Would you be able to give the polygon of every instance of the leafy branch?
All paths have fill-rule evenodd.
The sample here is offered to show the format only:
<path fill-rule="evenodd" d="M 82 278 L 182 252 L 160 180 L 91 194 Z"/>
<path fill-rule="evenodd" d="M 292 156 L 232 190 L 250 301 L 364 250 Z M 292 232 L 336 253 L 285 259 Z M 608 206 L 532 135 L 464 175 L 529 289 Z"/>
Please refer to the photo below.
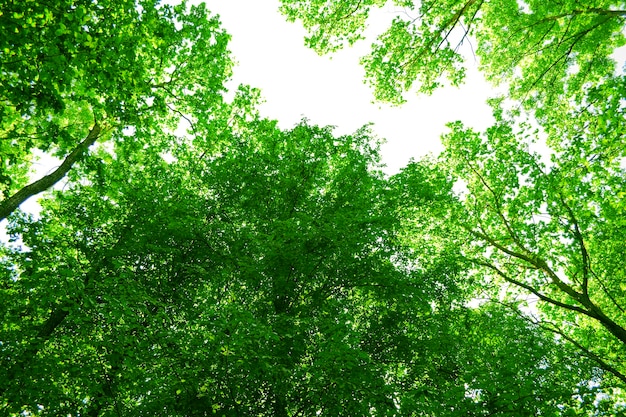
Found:
<path fill-rule="evenodd" d="M 83 155 L 94 142 L 100 137 L 102 130 L 101 126 L 96 122 L 89 132 L 85 139 L 76 146 L 66 157 L 60 166 L 50 174 L 45 176 L 38 180 L 25 186 L 10 197 L 0 203 L 0 221 L 7 217 L 29 198 L 46 190 L 61 180 L 68 173 L 75 163 L 81 159 Z"/>

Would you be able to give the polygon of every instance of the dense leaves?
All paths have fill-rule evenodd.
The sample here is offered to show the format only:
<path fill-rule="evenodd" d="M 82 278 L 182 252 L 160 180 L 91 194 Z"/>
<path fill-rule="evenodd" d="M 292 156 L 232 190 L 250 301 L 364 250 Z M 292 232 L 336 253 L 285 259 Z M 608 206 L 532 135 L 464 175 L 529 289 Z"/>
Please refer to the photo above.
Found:
<path fill-rule="evenodd" d="M 623 215 L 624 161 L 624 74 L 615 51 L 624 44 L 624 6 L 621 2 L 604 2 L 472 1 L 394 2 L 399 14 L 372 46 L 371 54 L 363 59 L 367 81 L 373 86 L 375 99 L 399 104 L 416 81 L 421 92 L 432 92 L 445 78 L 457 85 L 464 76 L 463 44 L 471 43 L 485 77 L 496 84 L 508 83 L 508 96 L 492 100 L 496 124 L 484 132 L 476 132 L 455 121 L 443 139 L 446 150 L 436 164 L 463 190 L 433 231 L 435 236 L 458 235 L 455 245 L 474 266 L 470 274 L 487 299 L 505 304 L 542 328 L 596 362 L 605 372 L 601 384 L 620 386 L 611 397 L 622 398 L 626 378 L 623 363 L 626 338 L 624 316 L 622 243 L 624 239 Z M 349 2 L 283 0 L 281 11 L 291 20 L 300 20 L 309 32 L 307 44 L 323 54 L 358 40 L 371 8 L 384 6 L 373 2 L 353 2 L 348 14 L 343 12 Z M 358 33 L 346 37 L 356 27 Z"/>
<path fill-rule="evenodd" d="M 483 64 L 493 77 L 508 76 L 512 97 L 534 105 L 544 128 L 511 117 L 511 100 L 493 100 L 496 124 L 481 134 L 454 122 L 443 139 L 447 150 L 439 157 L 413 161 L 392 177 L 382 173 L 379 142 L 368 125 L 344 137 L 306 120 L 287 130 L 258 115 L 259 91 L 241 85 L 229 101 L 222 97 L 231 66 L 226 34 L 202 6 L 168 6 L 149 1 L 44 3 L 33 1 L 2 5 L 0 23 L 6 34 L 0 41 L 2 192 L 0 218 L 10 217 L 0 259 L 0 410 L 4 415 L 77 416 L 529 416 L 610 416 L 624 414 L 626 328 L 623 293 L 624 192 L 623 85 L 607 56 L 622 43 L 621 11 L 612 6 L 497 2 L 421 2 L 418 20 L 396 19 L 365 62 L 379 98 L 396 102 L 418 77 L 426 92 L 435 88 L 443 71 L 459 83 L 463 69 L 451 41 L 456 26 L 465 28 L 460 41 L 476 34 Z M 322 53 L 356 41 L 371 9 L 385 4 L 378 1 L 284 1 L 283 11 L 313 30 L 308 43 Z M 41 151 L 66 159 L 54 172 L 26 186 L 32 156 Z M 15 210 L 24 200 L 64 179 L 67 183 L 41 200 L 42 212 L 37 217 Z M 533 147 L 546 148 L 552 157 L 532 152 Z M 540 59 L 526 58 L 534 50 Z"/>
<path fill-rule="evenodd" d="M 163 6 L 152 0 L 142 1 L 129 0 L 105 2 L 80 1 L 46 2 L 1 2 L 0 24 L 4 34 L 0 40 L 0 83 L 3 87 L 0 96 L 0 152 L 2 159 L 0 170 L 0 190 L 5 198 L 0 204 L 0 219 L 6 218 L 25 199 L 48 188 L 61 179 L 96 140 L 107 138 L 112 131 L 119 132 L 125 129 L 153 129 L 176 128 L 182 115 L 193 112 L 193 120 L 205 119 L 220 105 L 224 82 L 230 73 L 231 62 L 226 51 L 228 36 L 221 30 L 216 17 L 210 17 L 203 6 Z M 54 173 L 24 189 L 33 160 L 42 151 L 66 160 Z M 140 149 L 147 144 L 126 138 L 122 146 Z"/>
<path fill-rule="evenodd" d="M 48 202 L 41 219 L 15 218 L 13 230 L 24 246 L 7 252 L 2 294 L 5 317 L 13 318 L 2 327 L 3 408 L 10 413 L 36 412 L 41 415 L 312 415 L 466 415 L 470 413 L 504 413 L 514 408 L 525 414 L 549 414 L 560 408 L 581 405 L 572 397 L 594 395 L 570 384 L 573 378 L 594 379 L 590 365 L 502 308 L 469 309 L 462 304 L 468 289 L 458 284 L 459 260 L 445 244 L 402 232 L 416 220 L 397 213 L 417 213 L 423 204 L 440 211 L 449 197 L 440 191 L 451 184 L 427 167 L 412 166 L 388 182 L 377 168 L 377 146 L 366 129 L 349 136 L 333 137 L 331 129 L 301 124 L 283 133 L 271 121 L 254 121 L 212 155 L 191 144 L 181 144 L 175 151 L 176 161 L 167 164 L 158 154 L 145 154 L 140 164 L 116 161 L 102 170 L 103 183 L 112 182 L 119 169 L 127 173 L 126 181 L 116 184 L 114 195 L 102 184 L 80 185 Z"/>
<path fill-rule="evenodd" d="M 611 150 L 608 155 L 601 149 L 593 150 L 598 154 L 584 155 L 588 144 L 562 145 L 549 162 L 544 162 L 539 155 L 528 150 L 528 142 L 514 133 L 509 124 L 502 121 L 481 135 L 457 124 L 451 126 L 452 132 L 445 137 L 448 150 L 444 156 L 445 163 L 466 183 L 467 191 L 462 203 L 463 209 L 456 209 L 451 221 L 460 223 L 471 237 L 472 245 L 467 247 L 466 253 L 477 265 L 485 267 L 483 279 L 487 284 L 496 278 L 503 279 L 507 300 L 519 299 L 519 293 L 541 300 L 540 307 L 546 313 L 541 320 L 542 326 L 568 340 L 621 380 L 622 384 L 626 382 L 622 360 L 626 346 L 622 283 L 623 257 L 613 250 L 624 240 L 624 225 L 618 213 L 622 212 L 620 194 L 625 184 L 620 163 L 622 159 Z M 496 292 L 504 291 L 502 286 L 497 286 Z M 617 138 L 611 134 L 610 139 L 615 143 Z"/>

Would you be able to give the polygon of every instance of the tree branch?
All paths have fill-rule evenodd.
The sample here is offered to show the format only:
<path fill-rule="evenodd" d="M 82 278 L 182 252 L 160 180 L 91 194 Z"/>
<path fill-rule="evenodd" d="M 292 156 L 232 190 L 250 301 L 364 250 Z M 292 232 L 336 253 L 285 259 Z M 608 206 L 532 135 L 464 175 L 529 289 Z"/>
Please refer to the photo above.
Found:
<path fill-rule="evenodd" d="M 588 290 L 588 285 L 590 266 L 590 260 L 578 222 L 571 207 L 565 202 L 563 195 L 559 192 L 559 198 L 563 206 L 566 210 L 573 227 L 573 231 L 575 239 L 578 243 L 581 255 L 583 280 L 582 283 L 582 292 L 585 298 L 589 299 Z"/>
<path fill-rule="evenodd" d="M 24 202 L 31 197 L 42 192 L 51 187 L 63 178 L 70 170 L 75 163 L 81 158 L 83 154 L 98 138 L 101 132 L 101 126 L 96 122 L 87 136 L 82 142 L 77 145 L 58 168 L 50 174 L 30 184 L 25 186 L 10 197 L 0 203 L 0 221 L 4 220 Z"/>
<path fill-rule="evenodd" d="M 525 289 L 533 294 L 543 301 L 568 310 L 577 312 L 588 316 L 594 318 L 588 311 L 580 307 L 567 304 L 546 296 L 533 287 L 523 282 L 517 280 L 511 277 L 492 264 L 488 262 L 477 260 L 472 260 L 477 264 L 491 269 L 499 275 L 506 281 Z"/>
<path fill-rule="evenodd" d="M 582 345 L 574 339 L 566 334 L 552 322 L 544 322 L 534 319 L 523 313 L 518 309 L 506 304 L 500 302 L 496 300 L 491 300 L 497 303 L 511 309 L 516 315 L 532 324 L 532 325 L 537 326 L 542 329 L 559 335 L 572 344 L 586 356 L 597 363 L 599 367 L 615 376 L 623 382 L 626 383 L 626 376 L 614 367 L 606 362 L 598 355 Z"/>
<path fill-rule="evenodd" d="M 539 270 L 544 271 L 555 285 L 563 292 L 568 295 L 582 305 L 585 309 L 558 302 L 557 300 L 550 299 L 544 300 L 560 307 L 575 311 L 588 316 L 596 320 L 608 331 L 626 346 L 626 329 L 613 320 L 608 316 L 595 304 L 587 297 L 583 294 L 577 292 L 570 286 L 561 280 L 551 268 L 547 265 L 546 261 L 537 257 L 530 257 L 513 251 L 498 243 L 485 234 L 474 230 L 465 225 L 461 225 L 473 235 L 482 239 L 494 247 L 511 256 L 527 262 Z M 483 266 L 489 267 L 497 272 L 508 281 L 532 292 L 539 297 L 543 299 L 537 291 L 532 287 L 522 282 L 514 280 L 504 274 L 492 265 L 488 263 L 483 262 Z"/>
<path fill-rule="evenodd" d="M 474 173 L 476 175 L 477 175 L 481 182 L 489 191 L 494 197 L 495 209 L 496 212 L 502 221 L 509 235 L 513 241 L 519 249 L 526 253 L 531 253 L 523 244 L 511 226 L 509 221 L 504 215 L 501 209 L 502 207 L 501 200 L 500 196 L 496 193 L 483 176 L 478 169 L 474 167 L 467 157 L 464 157 L 466 163 Z"/>
<path fill-rule="evenodd" d="M 607 371 L 615 376 L 623 382 L 626 383 L 626 376 L 620 372 L 615 368 L 606 362 L 599 356 L 585 347 L 556 327 L 551 327 L 541 323 L 534 323 L 544 329 L 552 332 L 559 335 L 572 344 L 578 349 L 586 356 L 594 361 L 603 369 Z"/>
<path fill-rule="evenodd" d="M 441 33 L 442 35 L 441 40 L 433 50 L 436 39 L 434 36 L 430 40 L 425 46 L 421 52 L 409 59 L 400 66 L 402 69 L 421 59 L 426 54 L 431 54 L 436 53 L 447 40 L 453 30 L 460 21 L 464 14 L 477 0 L 468 0 L 454 15 L 438 28 L 439 30 L 432 33 Z M 472 17 L 476 16 L 484 1 L 481 0 L 476 11 Z M 423 16 L 428 12 L 428 8 L 422 15 Z M 444 71 L 442 66 L 440 74 Z M 443 32 L 447 30 L 444 36 Z"/>
<path fill-rule="evenodd" d="M 347 14 L 348 15 L 343 16 L 342 20 L 343 19 L 345 19 L 351 16 L 360 8 L 362 1 L 363 0 L 359 0 L 357 4 L 354 9 Z"/>
<path fill-rule="evenodd" d="M 584 10 L 580 9 L 576 9 L 569 12 L 558 15 L 550 16 L 540 20 L 540 23 L 553 20 L 557 20 L 566 17 L 572 17 L 578 15 L 587 15 L 591 14 L 602 15 L 612 17 L 626 17 L 626 10 L 615 10 L 595 8 L 589 8 Z"/>
<path fill-rule="evenodd" d="M 494 247 L 512 257 L 525 261 L 537 269 L 543 271 L 559 289 L 584 306 L 589 308 L 589 301 L 583 294 L 579 293 L 559 278 L 557 274 L 550 268 L 546 261 L 532 254 L 526 255 L 512 250 L 497 242 L 486 234 L 484 231 L 482 233 L 472 229 L 465 225 L 461 225 L 471 234 L 485 241 Z"/>

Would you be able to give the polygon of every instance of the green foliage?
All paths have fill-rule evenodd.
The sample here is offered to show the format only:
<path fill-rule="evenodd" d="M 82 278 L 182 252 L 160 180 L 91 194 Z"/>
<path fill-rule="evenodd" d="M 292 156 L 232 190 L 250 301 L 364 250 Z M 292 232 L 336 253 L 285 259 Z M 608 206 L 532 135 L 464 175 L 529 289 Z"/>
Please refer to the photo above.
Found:
<path fill-rule="evenodd" d="M 147 152 L 128 159 L 109 159 L 95 171 L 74 171 L 78 181 L 45 202 L 41 220 L 14 216 L 10 232 L 23 246 L 5 249 L 1 298 L 5 320 L 1 332 L 2 408 L 9 416 L 27 411 L 39 415 L 297 415 L 465 415 L 485 412 L 506 413 L 512 406 L 526 414 L 546 414 L 573 404 L 572 395 L 590 395 L 570 383 L 594 378 L 590 364 L 502 308 L 469 309 L 463 305 L 472 288 L 458 279 L 463 266 L 450 241 L 428 239 L 433 230 L 421 232 L 413 214 L 426 211 L 442 213 L 450 202 L 450 180 L 428 165 L 414 164 L 389 180 L 378 169 L 378 144 L 365 127 L 349 136 L 334 137 L 331 129 L 302 123 L 287 131 L 278 130 L 274 121 L 254 119 L 239 122 L 239 131 L 213 152 L 184 140 L 173 150 L 174 162 L 167 163 L 157 152 Z M 519 348 L 531 344 L 539 347 L 528 351 Z"/>
<path fill-rule="evenodd" d="M 422 19 L 409 23 L 398 18 L 365 62 L 372 79 L 382 81 L 378 98 L 394 101 L 421 76 L 424 91 L 433 91 L 443 70 L 457 83 L 462 79 L 461 61 L 447 41 L 455 25 L 480 17 L 476 27 L 486 29 L 491 18 L 512 26 L 521 12 L 529 15 L 524 28 L 570 19 L 572 28 L 550 33 L 560 40 L 593 26 L 573 44 L 579 67 L 595 73 L 583 94 L 542 115 L 554 159 L 548 162 L 528 150 L 524 129 L 496 111 L 497 125 L 482 134 L 451 123 L 443 157 L 413 162 L 391 178 L 381 172 L 379 142 L 367 126 L 343 137 L 305 120 L 287 131 L 258 115 L 259 91 L 242 85 L 229 103 L 221 96 L 232 65 L 227 48 L 228 36 L 202 6 L 168 6 L 149 1 L 40 3 L 31 1 L 0 7 L 2 102 L 0 109 L 2 211 L 14 212 L 4 204 L 23 192 L 34 151 L 65 157 L 66 185 L 41 201 L 44 210 L 38 218 L 16 211 L 9 218 L 9 242 L 2 245 L 0 283 L 0 410 L 4 415 L 155 416 L 345 416 L 528 416 L 619 415 L 624 385 L 623 256 L 623 84 L 618 77 L 600 77 L 607 54 L 621 42 L 621 35 L 606 40 L 622 14 L 601 4 L 560 17 L 548 6 L 529 3 L 531 14 L 505 4 L 470 1 L 465 4 L 422 2 Z M 383 2 L 284 2 L 283 12 L 315 29 L 307 42 L 321 53 L 358 40 L 369 10 Z M 555 93 L 570 93 L 583 78 L 557 78 L 568 68 L 554 66 Z M 517 309 L 529 292 L 543 301 L 533 317 Z M 519 84 L 541 103 L 548 103 L 544 88 Z M 592 38 L 604 45 L 593 59 L 583 52 Z M 460 199 L 452 191 L 460 179 L 468 188 Z M 189 130 L 181 138 L 172 133 L 183 119 Z M 480 47 L 508 32 L 503 27 Z M 559 57 L 561 45 L 547 48 Z M 599 25 L 594 17 L 610 17 Z M 107 144 L 91 147 L 98 138 Z"/>
<path fill-rule="evenodd" d="M 194 120 L 207 119 L 209 114 L 220 106 L 223 84 L 230 73 L 231 64 L 226 47 L 228 36 L 220 29 L 217 18 L 208 16 L 204 6 L 166 6 L 152 0 L 144 1 L 129 0 L 106 2 L 76 1 L 46 2 L 3 2 L 0 8 L 0 25 L 4 34 L 0 40 L 0 83 L 3 87 L 0 96 L 0 189 L 6 199 L 25 185 L 34 154 L 43 152 L 62 158 L 78 147 L 95 124 L 104 129 L 99 136 L 106 138 L 111 131 L 120 132 L 127 128 L 175 129 L 182 115 L 194 109 Z"/>
<path fill-rule="evenodd" d="M 371 53 L 362 60 L 366 73 L 366 81 L 373 87 L 374 99 L 397 104 L 404 102 L 404 93 L 412 89 L 416 82 L 420 92 L 430 93 L 445 80 L 456 86 L 465 78 L 464 55 L 476 54 L 487 78 L 494 83 L 510 83 L 510 97 L 522 100 L 528 108 L 548 111 L 564 96 L 579 100 L 588 87 L 602 82 L 614 75 L 615 63 L 610 57 L 616 48 L 624 45 L 623 29 L 626 13 L 621 2 L 600 0 L 591 2 L 563 1 L 558 2 L 502 0 L 459 0 L 408 2 L 395 0 L 391 6 L 385 2 L 308 0 L 281 0 L 281 10 L 290 21 L 300 20 L 309 34 L 306 44 L 321 53 L 332 52 L 345 45 L 350 45 L 360 38 L 372 7 L 395 7 L 398 12 L 388 29 L 373 43 Z"/>
<path fill-rule="evenodd" d="M 386 2 L 379 0 L 354 0 L 339 2 L 331 2 L 324 0 L 315 0 L 306 2 L 282 2 L 281 11 L 290 21 L 302 20 L 310 33 L 306 40 L 306 44 L 320 54 L 336 51 L 346 45 L 351 45 L 363 38 L 362 34 L 371 8 L 384 6 Z"/>
<path fill-rule="evenodd" d="M 623 208 L 620 196 L 624 187 L 622 138 L 618 131 L 604 130 L 600 122 L 590 136 L 583 130 L 570 142 L 563 141 L 560 134 L 580 122 L 569 120 L 550 129 L 558 138 L 548 137 L 548 143 L 559 143 L 549 162 L 528 148 L 540 140 L 535 136 L 516 133 L 511 122 L 500 118 L 494 126 L 481 135 L 456 123 L 450 125 L 451 132 L 444 137 L 447 149 L 441 161 L 464 182 L 467 191 L 449 215 L 450 222 L 465 229 L 467 242 L 463 251 L 478 268 L 476 277 L 491 289 L 491 297 L 515 303 L 530 297 L 539 301 L 536 319 L 541 327 L 568 341 L 618 380 L 606 382 L 622 386 L 626 382 L 625 371 L 621 360 L 626 348 L 626 324 L 623 313 L 623 256 L 615 251 L 624 239 Z M 597 141 L 608 142 L 610 146 L 598 146 Z"/>
<path fill-rule="evenodd" d="M 455 121 L 449 125 L 451 132 L 442 137 L 446 150 L 436 165 L 463 191 L 457 198 L 436 197 L 445 204 L 408 214 L 416 225 L 425 227 L 427 238 L 450 243 L 474 266 L 468 271 L 471 285 L 485 297 L 509 305 L 515 312 L 528 301 L 537 300 L 538 305 L 522 315 L 595 362 L 605 372 L 594 384 L 618 387 L 609 398 L 623 400 L 626 371 L 623 366 L 626 333 L 622 244 L 624 237 L 623 206 L 624 172 L 624 74 L 613 59 L 614 52 L 624 45 L 624 3 L 611 1 L 561 2 L 494 0 L 446 1 L 396 2 L 399 12 L 386 32 L 380 35 L 368 55 L 362 60 L 376 99 L 397 104 L 404 102 L 404 94 L 418 82 L 418 91 L 430 93 L 446 79 L 454 86 L 462 81 L 465 72 L 461 45 L 476 42 L 473 48 L 485 77 L 494 84 L 506 83 L 509 91 L 506 97 L 492 100 L 496 124 L 484 132 L 476 132 Z M 282 10 L 290 20 L 300 20 L 311 35 L 307 42 L 321 53 L 331 52 L 347 43 L 342 38 L 358 24 L 362 31 L 368 11 L 376 4 L 358 3 L 350 15 L 361 17 L 350 22 L 326 11 L 339 9 L 341 1 L 283 0 Z M 404 226 L 408 239 L 420 243 L 420 233 L 405 220 Z M 434 191 L 441 182 L 430 175 Z M 618 412 L 606 405 L 606 413 Z"/>

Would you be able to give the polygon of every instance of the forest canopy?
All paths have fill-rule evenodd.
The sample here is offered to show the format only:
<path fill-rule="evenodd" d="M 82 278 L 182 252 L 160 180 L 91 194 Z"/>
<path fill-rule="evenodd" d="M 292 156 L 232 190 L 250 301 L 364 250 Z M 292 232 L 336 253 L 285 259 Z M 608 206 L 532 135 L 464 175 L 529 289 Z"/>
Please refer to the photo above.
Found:
<path fill-rule="evenodd" d="M 375 99 L 400 104 L 408 92 L 430 93 L 444 82 L 461 83 L 466 65 L 457 47 L 473 41 L 486 79 L 507 85 L 507 95 L 490 99 L 495 123 L 482 133 L 453 120 L 441 137 L 445 149 L 440 155 L 412 161 L 395 175 L 383 173 L 379 139 L 369 125 L 344 135 L 305 119 L 288 129 L 258 114 L 262 93 L 253 86 L 226 87 L 234 67 L 227 30 L 204 4 L 161 4 L 155 0 L 0 2 L 0 192 L 0 218 L 8 236 L 0 247 L 0 411 L 7 416 L 615 416 L 626 414 L 625 211 L 624 74 L 612 55 L 624 42 L 625 5 L 617 2 L 453 1 L 395 1 L 407 12 L 395 18 L 362 62 Z M 358 42 L 372 9 L 385 6 L 386 1 L 282 0 L 281 10 L 288 20 L 301 22 L 308 32 L 305 44 L 322 54 Z M 32 179 L 33 160 L 42 153 L 60 158 L 59 167 L 39 178 Z M 36 195 L 43 210 L 37 215 L 20 210 L 20 204 Z"/>

